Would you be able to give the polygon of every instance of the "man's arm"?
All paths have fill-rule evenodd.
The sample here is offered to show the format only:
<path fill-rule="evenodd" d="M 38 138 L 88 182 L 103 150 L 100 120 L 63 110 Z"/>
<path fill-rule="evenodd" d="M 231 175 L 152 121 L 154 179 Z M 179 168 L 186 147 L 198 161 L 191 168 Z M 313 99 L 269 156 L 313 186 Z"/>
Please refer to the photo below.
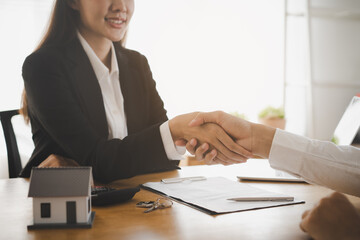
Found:
<path fill-rule="evenodd" d="M 237 143 L 243 146 L 254 154 L 268 159 L 271 167 L 282 170 L 301 177 L 309 182 L 328 187 L 334 190 L 358 196 L 360 196 L 360 183 L 358 180 L 360 177 L 360 149 L 350 146 L 338 146 L 330 142 L 311 139 L 284 131 L 259 124 L 255 124 L 222 112 L 213 112 L 211 113 L 201 113 L 191 122 L 190 126 L 195 126 L 209 122 L 213 122 L 218 124 L 235 139 Z"/>

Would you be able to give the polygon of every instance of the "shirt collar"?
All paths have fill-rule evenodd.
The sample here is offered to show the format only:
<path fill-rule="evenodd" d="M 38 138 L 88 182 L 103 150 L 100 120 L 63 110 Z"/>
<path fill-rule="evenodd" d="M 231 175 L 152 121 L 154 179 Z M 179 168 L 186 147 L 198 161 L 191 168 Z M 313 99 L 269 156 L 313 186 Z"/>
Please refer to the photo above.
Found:
<path fill-rule="evenodd" d="M 118 74 L 119 72 L 118 64 L 117 60 L 116 51 L 113 43 L 111 46 L 111 70 L 110 75 L 116 73 Z"/>
<path fill-rule="evenodd" d="M 111 48 L 111 71 L 109 72 L 108 68 L 105 66 L 95 53 L 91 47 L 85 39 L 80 33 L 78 30 L 77 33 L 80 42 L 89 59 L 98 80 L 102 79 L 105 74 L 109 74 L 111 75 L 119 72 L 118 64 L 114 46 L 112 43 Z"/>

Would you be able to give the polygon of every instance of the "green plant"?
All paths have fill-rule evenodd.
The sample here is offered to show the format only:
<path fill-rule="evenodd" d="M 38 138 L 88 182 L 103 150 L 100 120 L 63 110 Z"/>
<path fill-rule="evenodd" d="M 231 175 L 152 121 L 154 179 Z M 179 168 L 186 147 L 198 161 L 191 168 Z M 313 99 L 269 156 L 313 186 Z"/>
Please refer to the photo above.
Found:
<path fill-rule="evenodd" d="M 284 110 L 282 107 L 277 108 L 271 107 L 273 106 L 268 106 L 259 113 L 258 117 L 261 118 L 283 118 L 285 117 Z"/>
<path fill-rule="evenodd" d="M 241 118 L 245 120 L 248 120 L 248 117 L 243 113 L 239 113 L 236 111 L 232 112 L 230 112 L 231 115 Z"/>
<path fill-rule="evenodd" d="M 331 140 L 331 142 L 332 142 L 337 145 L 338 145 L 339 141 L 338 137 L 334 136 L 333 136 Z"/>

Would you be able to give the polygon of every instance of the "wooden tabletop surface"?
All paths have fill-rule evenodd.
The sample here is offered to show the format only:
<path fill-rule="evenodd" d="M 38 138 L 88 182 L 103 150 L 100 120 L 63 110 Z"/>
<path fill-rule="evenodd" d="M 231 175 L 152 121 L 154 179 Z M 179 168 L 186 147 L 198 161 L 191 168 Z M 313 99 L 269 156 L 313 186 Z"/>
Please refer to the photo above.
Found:
<path fill-rule="evenodd" d="M 302 213 L 311 207 L 323 197 L 331 193 L 329 189 L 304 183 L 281 183 L 259 182 L 245 182 L 252 186 L 293 196 L 296 198 L 306 200 L 305 204 L 278 207 L 211 216 L 176 202 L 171 208 L 158 210 L 148 213 L 143 213 L 144 209 L 138 208 L 134 205 L 139 201 L 154 200 L 160 196 L 143 189 L 130 201 L 112 206 L 92 208 L 96 213 L 93 227 L 89 229 L 27 230 L 27 225 L 33 224 L 32 207 L 32 199 L 27 197 L 29 184 L 28 179 L 8 179 L 0 180 L 0 239 L 117 239 L 232 239 L 274 239 L 278 240 L 285 239 L 309 239 L 308 235 L 300 230 L 299 225 Z M 133 187 L 149 181 L 159 181 L 163 178 L 193 176 L 223 176 L 237 182 L 236 176 L 242 171 L 253 171 L 257 169 L 250 169 L 247 164 L 228 166 L 197 166 L 183 167 L 182 170 L 143 175 L 124 180 L 120 180 L 110 184 L 114 187 L 119 188 Z M 355 205 L 360 205 L 360 198 L 348 196 Z"/>

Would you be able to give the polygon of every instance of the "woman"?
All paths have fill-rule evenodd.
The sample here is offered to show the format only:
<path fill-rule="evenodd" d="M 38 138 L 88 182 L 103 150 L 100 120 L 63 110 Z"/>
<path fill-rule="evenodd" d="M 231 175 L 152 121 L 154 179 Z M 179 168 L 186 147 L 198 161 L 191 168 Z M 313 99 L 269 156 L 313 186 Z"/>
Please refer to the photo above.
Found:
<path fill-rule="evenodd" d="M 138 174 L 175 169 L 178 162 L 169 160 L 179 159 L 180 155 L 173 142 L 181 139 L 189 140 L 195 135 L 207 150 L 217 149 L 217 161 L 224 164 L 243 162 L 250 153 L 238 145 L 217 125 L 211 124 L 194 128 L 188 127 L 188 123 L 197 113 L 182 115 L 168 121 L 163 103 L 156 90 L 154 81 L 146 58 L 139 53 L 123 48 L 121 44 L 134 11 L 134 0 L 56 0 L 48 30 L 38 49 L 24 60 L 23 73 L 25 92 L 23 100 L 23 113 L 31 122 L 35 149 L 21 176 L 28 177 L 32 166 L 37 166 L 50 156 L 57 156 L 73 159 L 77 164 L 93 166 L 94 178 L 99 181 L 108 182 L 116 179 L 130 177 Z"/>

